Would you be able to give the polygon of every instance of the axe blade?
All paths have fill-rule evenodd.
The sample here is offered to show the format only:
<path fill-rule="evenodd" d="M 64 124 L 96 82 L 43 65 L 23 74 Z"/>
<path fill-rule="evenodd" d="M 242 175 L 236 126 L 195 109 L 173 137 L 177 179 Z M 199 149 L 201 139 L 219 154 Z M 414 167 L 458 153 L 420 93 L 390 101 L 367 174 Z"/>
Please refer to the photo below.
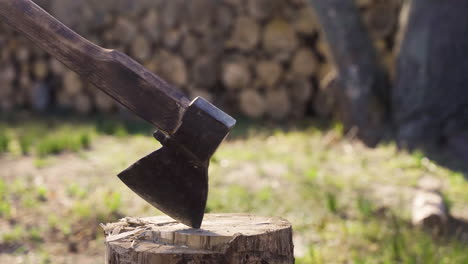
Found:
<path fill-rule="evenodd" d="M 210 158 L 235 124 L 234 119 L 204 99 L 199 97 L 194 99 L 184 114 L 181 124 L 174 134 L 169 135 L 161 131 L 156 131 L 154 135 L 156 139 L 162 143 L 163 147 L 140 160 L 118 175 L 122 181 L 140 196 L 158 209 L 184 224 L 196 228 L 201 226 L 207 199 L 208 189 L 208 168 Z"/>
<path fill-rule="evenodd" d="M 182 150 L 173 146 L 170 147 L 164 146 L 163 147 L 138 161 L 130 167 L 119 174 L 118 177 L 131 189 L 141 197 L 152 205 L 168 215 L 184 224 L 194 228 L 200 228 L 206 205 L 208 190 L 208 161 L 201 164 L 197 161 L 192 159 Z"/>

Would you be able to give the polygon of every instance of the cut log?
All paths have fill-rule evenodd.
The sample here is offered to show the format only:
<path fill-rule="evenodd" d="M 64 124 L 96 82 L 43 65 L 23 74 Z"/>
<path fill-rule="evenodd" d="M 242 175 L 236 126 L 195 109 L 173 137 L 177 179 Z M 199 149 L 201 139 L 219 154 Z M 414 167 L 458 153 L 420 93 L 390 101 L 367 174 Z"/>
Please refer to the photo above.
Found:
<path fill-rule="evenodd" d="M 61 62 L 54 58 L 53 57 L 50 61 L 50 68 L 53 73 L 57 75 L 62 75 L 62 73 L 66 71 L 67 68 Z"/>
<path fill-rule="evenodd" d="M 187 84 L 188 75 L 186 66 L 184 60 L 179 56 L 166 51 L 162 51 L 159 56 L 159 65 L 158 70 L 161 72 L 157 72 L 162 77 L 170 83 L 176 85 L 180 87 Z"/>
<path fill-rule="evenodd" d="M 195 99 L 197 97 L 201 97 L 205 99 L 210 102 L 213 102 L 213 95 L 208 92 L 208 91 L 200 89 L 201 88 L 191 88 L 190 91 L 190 95 L 191 99 Z"/>
<path fill-rule="evenodd" d="M 308 6 L 307 6 L 300 9 L 299 10 L 293 20 L 293 26 L 297 33 L 305 35 L 310 35 L 318 31 L 318 23 L 316 19 L 315 14 L 312 9 Z"/>
<path fill-rule="evenodd" d="M 51 89 L 49 85 L 43 82 L 37 82 L 32 85 L 32 87 L 30 96 L 31 104 L 32 108 L 37 111 L 41 112 L 46 110 L 49 105 L 51 101 Z"/>
<path fill-rule="evenodd" d="M 291 68 L 292 74 L 302 77 L 306 78 L 310 77 L 315 73 L 318 71 L 318 66 L 319 68 L 318 62 L 316 57 L 310 48 L 302 48 L 298 50 L 294 56 L 291 64 Z"/>
<path fill-rule="evenodd" d="M 182 41 L 183 35 L 185 34 L 186 28 L 182 27 L 178 28 L 171 29 L 166 31 L 164 37 L 163 42 L 165 45 L 167 47 L 173 50 L 177 49 L 180 44 Z"/>
<path fill-rule="evenodd" d="M 231 62 L 225 63 L 223 67 L 223 82 L 226 87 L 231 90 L 241 89 L 247 87 L 252 79 L 251 74 L 251 70 L 250 72 L 249 65 L 242 59 Z"/>
<path fill-rule="evenodd" d="M 151 47 L 149 42 L 143 35 L 139 35 L 135 40 L 133 40 L 131 47 L 131 53 L 134 57 L 136 59 L 140 61 L 141 62 L 143 62 L 149 59 L 152 54 Z"/>
<path fill-rule="evenodd" d="M 266 102 L 263 96 L 259 94 L 256 90 L 247 89 L 243 91 L 242 91 L 240 95 L 239 100 L 240 109 L 242 113 L 251 118 L 258 118 L 262 117 L 266 110 L 267 106 Z"/>
<path fill-rule="evenodd" d="M 75 97 L 73 101 L 74 107 L 74 108 L 78 113 L 83 114 L 88 114 L 91 112 L 92 108 L 91 100 L 90 100 L 89 96 L 83 93 L 76 96 Z"/>
<path fill-rule="evenodd" d="M 246 2 L 247 6 L 247 9 L 250 16 L 258 20 L 259 21 L 263 21 L 273 15 L 276 8 L 277 9 L 278 8 L 281 1 L 275 0 L 250 0 Z"/>
<path fill-rule="evenodd" d="M 199 39 L 190 34 L 185 36 L 183 42 L 181 46 L 181 52 L 185 59 L 191 60 L 197 57 L 198 56 L 201 49 L 200 46 Z"/>
<path fill-rule="evenodd" d="M 151 40 L 155 42 L 159 40 L 161 37 L 162 32 L 161 32 L 158 13 L 153 9 L 147 13 L 143 19 L 142 24 L 142 26 L 146 36 L 148 36 Z"/>
<path fill-rule="evenodd" d="M 130 44 L 131 41 L 137 36 L 138 32 L 136 25 L 127 19 L 123 17 L 118 17 L 115 26 L 111 35 L 112 40 L 115 40 L 124 45 Z"/>
<path fill-rule="evenodd" d="M 0 97 L 1 101 L 7 101 L 11 100 L 10 96 L 12 96 L 13 91 L 13 87 L 11 83 L 4 82 L 0 82 Z"/>
<path fill-rule="evenodd" d="M 95 95 L 94 96 L 96 109 L 101 113 L 109 113 L 113 111 L 115 103 L 108 95 L 101 91 L 96 88 L 92 90 L 95 91 Z"/>
<path fill-rule="evenodd" d="M 64 91 L 70 96 L 78 95 L 82 90 L 83 86 L 83 84 L 79 77 L 76 73 L 69 70 L 67 70 L 64 74 L 63 81 Z"/>
<path fill-rule="evenodd" d="M 33 69 L 34 76 L 35 76 L 37 80 L 44 80 L 47 76 L 49 71 L 48 64 L 44 59 L 39 59 L 34 62 Z"/>
<path fill-rule="evenodd" d="M 450 217 L 443 198 L 441 194 L 442 184 L 440 180 L 436 178 L 426 176 L 419 180 L 418 185 L 418 189 L 413 199 L 412 212 L 412 222 L 414 226 L 422 227 L 437 233 L 444 231 Z"/>
<path fill-rule="evenodd" d="M 125 218 L 116 223 L 103 225 L 106 235 L 106 264 L 178 264 L 182 263 L 201 264 L 258 264 L 262 263 L 277 264 L 289 264 L 294 263 L 292 235 L 292 228 L 290 223 L 280 218 L 233 214 L 207 214 L 205 218 L 201 229 L 191 229 L 165 216 L 138 219 L 132 218 Z"/>
<path fill-rule="evenodd" d="M 285 61 L 289 59 L 291 55 L 298 45 L 299 41 L 295 32 L 294 28 L 285 20 L 281 18 L 275 18 L 267 24 L 263 34 L 263 46 L 266 51 L 277 59 L 281 61 Z"/>
<path fill-rule="evenodd" d="M 247 51 L 251 50 L 256 47 L 259 41 L 260 37 L 260 28 L 256 21 L 248 17 L 239 17 L 236 22 L 234 28 L 231 38 L 226 45 L 231 48 L 236 48 L 243 51 Z"/>
<path fill-rule="evenodd" d="M 268 91 L 266 96 L 267 110 L 269 117 L 275 120 L 284 120 L 290 114 L 291 110 L 291 103 L 286 89 L 279 89 L 275 90 Z"/>
<path fill-rule="evenodd" d="M 359 8 L 369 8 L 374 1 L 375 0 L 355 0 L 356 4 Z"/>
<path fill-rule="evenodd" d="M 57 106 L 60 108 L 70 110 L 73 108 L 73 102 L 74 102 L 73 98 L 70 94 L 65 91 L 65 89 L 60 89 L 56 94 L 56 98 Z"/>
<path fill-rule="evenodd" d="M 334 116 L 334 111 L 336 107 L 337 103 L 337 95 L 336 97 L 337 89 L 337 80 L 336 71 L 331 71 L 319 82 L 319 88 L 315 97 L 314 98 L 314 110 L 318 117 L 325 119 L 328 119 Z"/>
<path fill-rule="evenodd" d="M 449 218 L 446 206 L 444 202 L 443 198 L 440 193 L 436 192 L 429 191 L 423 190 L 419 190 L 416 194 L 413 201 L 412 212 L 412 221 L 413 225 L 425 228 L 433 231 L 438 233 L 443 232 L 449 219 Z"/>
<path fill-rule="evenodd" d="M 313 84 L 309 78 L 299 78 L 293 75 L 288 78 L 285 84 L 288 94 L 291 100 L 292 107 L 291 108 L 291 117 L 295 119 L 301 119 L 306 115 L 307 109 L 311 107 L 311 99 L 313 98 L 314 90 Z"/>
<path fill-rule="evenodd" d="M 219 74 L 219 70 L 213 58 L 207 55 L 205 55 L 196 60 L 191 68 L 191 84 L 195 85 L 195 86 L 208 88 L 212 87 L 217 83 Z"/>
<path fill-rule="evenodd" d="M 306 102 L 312 97 L 313 93 L 313 87 L 312 83 L 309 79 L 305 78 L 298 78 L 295 76 L 291 76 L 287 82 L 286 83 L 287 90 L 291 98 L 296 105 L 298 103 L 301 104 Z"/>
<path fill-rule="evenodd" d="M 0 66 L 0 83 L 3 85 L 7 84 L 11 84 L 14 80 L 16 76 L 15 68 L 11 62 L 9 62 Z"/>
<path fill-rule="evenodd" d="M 224 5 L 220 5 L 217 10 L 215 20 L 215 24 L 220 33 L 223 34 L 227 33 L 231 28 L 233 24 L 235 19 L 235 15 L 233 9 L 228 6 Z"/>
<path fill-rule="evenodd" d="M 189 1 L 186 3 L 187 7 L 187 15 L 185 19 L 192 29 L 200 34 L 205 34 L 211 30 L 212 30 L 212 26 L 213 18 L 216 12 L 217 1 L 209 0 L 198 0 L 194 1 Z"/>
<path fill-rule="evenodd" d="M 160 12 L 162 25 L 167 29 L 174 28 L 180 23 L 183 21 L 182 17 L 186 15 L 187 15 L 186 9 L 185 8 L 187 4 L 188 3 L 184 0 L 173 0 L 169 1 L 165 1 L 164 3 L 164 7 L 161 13 Z"/>
<path fill-rule="evenodd" d="M 30 56 L 31 50 L 27 45 L 21 44 L 19 45 L 21 46 L 16 47 L 16 54 L 15 54 L 18 61 L 23 63 L 27 63 L 28 60 Z"/>
<path fill-rule="evenodd" d="M 257 77 L 260 84 L 261 85 L 265 85 L 267 89 L 268 88 L 272 88 L 278 81 L 281 77 L 283 73 L 283 69 L 280 63 L 276 62 L 277 61 L 264 60 L 256 64 L 256 77 Z"/>
<path fill-rule="evenodd" d="M 15 102 L 12 100 L 13 96 L 13 92 L 12 94 L 13 89 L 12 85 L 7 83 L 0 83 L 0 110 L 3 111 L 8 111 L 12 110 L 15 105 Z"/>

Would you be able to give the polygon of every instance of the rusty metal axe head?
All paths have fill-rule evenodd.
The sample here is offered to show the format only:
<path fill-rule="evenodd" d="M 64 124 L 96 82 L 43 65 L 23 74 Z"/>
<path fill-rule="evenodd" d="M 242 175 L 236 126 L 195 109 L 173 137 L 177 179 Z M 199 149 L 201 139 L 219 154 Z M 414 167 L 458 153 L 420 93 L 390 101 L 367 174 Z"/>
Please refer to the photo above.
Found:
<path fill-rule="evenodd" d="M 154 136 L 162 143 L 163 147 L 143 158 L 117 176 L 135 192 L 148 202 L 168 215 L 191 227 L 199 228 L 202 221 L 206 204 L 208 191 L 208 167 L 210 158 L 235 124 L 235 120 L 199 96 L 190 105 L 183 116 L 181 124 L 174 134 L 169 135 L 156 130 Z"/>

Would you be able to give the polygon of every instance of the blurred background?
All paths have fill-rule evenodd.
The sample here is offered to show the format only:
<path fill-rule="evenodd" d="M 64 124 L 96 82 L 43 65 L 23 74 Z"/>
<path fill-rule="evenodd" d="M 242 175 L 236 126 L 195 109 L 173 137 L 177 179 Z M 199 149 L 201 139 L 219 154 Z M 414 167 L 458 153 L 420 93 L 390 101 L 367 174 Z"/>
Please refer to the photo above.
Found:
<path fill-rule="evenodd" d="M 468 142 L 467 65 L 464 58 L 468 57 L 468 1 L 451 2 L 431 0 L 182 0 L 37 0 L 35 2 L 84 37 L 103 47 L 124 52 L 193 98 L 201 95 L 238 119 L 238 125 L 214 157 L 210 169 L 210 190 L 207 212 L 241 212 L 284 217 L 294 223 L 296 263 L 468 263 L 468 203 L 467 186 Z M 102 263 L 104 256 L 103 235 L 99 225 L 126 216 L 144 216 L 160 214 L 122 184 L 114 175 L 160 146 L 151 136 L 152 128 L 40 49 L 21 34 L 0 22 L 0 263 Z"/>

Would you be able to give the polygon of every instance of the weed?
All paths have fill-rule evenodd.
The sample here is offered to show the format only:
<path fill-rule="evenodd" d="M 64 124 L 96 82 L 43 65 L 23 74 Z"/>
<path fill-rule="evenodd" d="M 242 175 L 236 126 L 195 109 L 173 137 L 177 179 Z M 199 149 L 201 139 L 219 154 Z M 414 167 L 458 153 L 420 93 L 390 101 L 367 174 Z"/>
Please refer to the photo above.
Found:
<path fill-rule="evenodd" d="M 358 210 L 362 218 L 367 218 L 371 217 L 374 211 L 374 206 L 371 201 L 365 198 L 364 196 L 360 195 L 359 195 L 357 200 L 356 201 Z"/>
<path fill-rule="evenodd" d="M 27 193 L 24 195 L 22 195 L 22 204 L 24 208 L 30 209 L 37 208 L 39 202 L 36 196 L 31 193 Z"/>
<path fill-rule="evenodd" d="M 66 191 L 67 194 L 70 198 L 81 199 L 85 198 L 87 194 L 87 191 L 76 183 L 71 183 L 73 184 L 68 185 Z"/>
<path fill-rule="evenodd" d="M 115 132 L 114 130 L 114 135 L 118 137 L 123 137 L 128 136 L 128 132 L 126 128 L 122 125 L 118 125 L 120 126 L 117 126 Z"/>
<path fill-rule="evenodd" d="M 109 192 L 105 195 L 104 199 L 104 203 L 106 207 L 106 208 L 111 214 L 114 213 L 118 212 L 118 211 L 121 206 L 122 201 L 121 196 L 121 194 L 116 192 Z"/>
<path fill-rule="evenodd" d="M 272 189 L 269 187 L 265 187 L 256 193 L 256 198 L 255 196 L 257 202 L 260 202 L 261 205 L 265 205 L 266 202 L 271 201 L 271 200 L 273 197 Z"/>
<path fill-rule="evenodd" d="M 43 237 L 40 230 L 37 228 L 31 228 L 28 232 L 28 239 L 34 242 L 41 242 L 43 241 Z"/>
<path fill-rule="evenodd" d="M 20 149 L 22 155 L 26 155 L 30 154 L 32 148 L 33 142 L 33 140 L 31 136 L 27 135 L 23 135 L 18 138 L 18 141 Z"/>
<path fill-rule="evenodd" d="M 53 214 L 49 214 L 51 215 L 48 215 L 47 220 L 48 226 L 52 229 L 58 229 L 60 221 L 57 215 Z"/>
<path fill-rule="evenodd" d="M 10 216 L 11 214 L 11 207 L 9 203 L 5 201 L 1 200 L 0 201 L 0 217 L 4 217 L 6 218 Z"/>
<path fill-rule="evenodd" d="M 308 254 L 302 258 L 297 259 L 297 263 L 300 264 L 324 264 L 325 262 L 325 260 L 323 258 L 320 250 L 313 248 L 315 247 L 310 247 L 308 251 Z"/>
<path fill-rule="evenodd" d="M 102 133 L 109 135 L 115 135 L 113 136 L 123 137 L 128 135 L 128 131 L 125 126 L 121 123 L 116 121 L 105 119 L 103 119 L 97 123 L 97 130 Z"/>
<path fill-rule="evenodd" d="M 77 201 L 73 207 L 72 209 L 73 215 L 79 218 L 80 219 L 88 219 L 91 217 L 93 210 L 90 204 L 85 202 Z"/>
<path fill-rule="evenodd" d="M 62 222 L 59 227 L 60 231 L 64 236 L 68 236 L 71 235 L 72 231 L 71 225 L 67 222 Z"/>
<path fill-rule="evenodd" d="M 418 168 L 422 168 L 423 166 L 423 161 L 425 158 L 425 156 L 423 152 L 419 150 L 415 150 L 412 154 L 412 155 L 414 162 L 415 166 Z"/>
<path fill-rule="evenodd" d="M 41 157 L 42 158 L 38 158 L 34 160 L 34 166 L 39 169 L 44 168 L 51 165 L 51 160 L 47 158 Z"/>
<path fill-rule="evenodd" d="M 79 136 L 79 140 L 82 147 L 87 149 L 90 148 L 91 142 L 91 136 L 87 133 L 83 133 Z"/>
<path fill-rule="evenodd" d="M 48 155 L 54 154 L 58 154 L 62 152 L 67 151 L 77 152 L 85 148 L 89 148 L 91 140 L 89 134 L 84 132 L 82 133 L 72 134 L 64 132 L 66 133 L 58 133 L 55 135 L 49 136 L 39 142 L 36 148 L 37 155 L 42 158 Z"/>
<path fill-rule="evenodd" d="M 38 156 L 42 158 L 48 155 L 53 154 L 57 154 L 66 149 L 66 139 L 63 138 L 47 137 L 38 144 L 36 149 Z"/>
<path fill-rule="evenodd" d="M 328 192 L 324 195 L 326 195 L 326 205 L 328 209 L 330 212 L 335 214 L 338 213 L 338 205 L 337 198 L 335 194 L 331 192 Z"/>
<path fill-rule="evenodd" d="M 26 233 L 23 227 L 19 225 L 16 225 L 13 229 L 4 233 L 3 234 L 2 239 L 3 243 L 9 244 L 20 243 L 24 238 Z"/>
<path fill-rule="evenodd" d="M 47 252 L 42 252 L 40 258 L 40 264 L 53 264 L 52 259 L 49 253 Z"/>
<path fill-rule="evenodd" d="M 37 195 L 36 195 L 38 200 L 43 202 L 47 201 L 47 192 L 48 192 L 45 186 L 40 186 L 38 187 L 37 187 L 36 191 Z"/>
<path fill-rule="evenodd" d="M 0 217 L 9 217 L 10 215 L 11 209 L 9 201 L 7 199 L 7 186 L 6 182 L 1 179 L 0 180 Z"/>
<path fill-rule="evenodd" d="M 332 129 L 337 135 L 342 136 L 344 135 L 344 127 L 342 123 L 340 122 L 335 122 L 333 125 Z"/>
<path fill-rule="evenodd" d="M 1 130 L 0 131 L 0 153 L 4 153 L 7 152 L 9 147 L 10 139 L 3 129 Z"/>
<path fill-rule="evenodd" d="M 318 175 L 318 170 L 316 168 L 312 168 L 307 171 L 306 176 L 307 180 L 311 182 L 315 181 Z"/>

